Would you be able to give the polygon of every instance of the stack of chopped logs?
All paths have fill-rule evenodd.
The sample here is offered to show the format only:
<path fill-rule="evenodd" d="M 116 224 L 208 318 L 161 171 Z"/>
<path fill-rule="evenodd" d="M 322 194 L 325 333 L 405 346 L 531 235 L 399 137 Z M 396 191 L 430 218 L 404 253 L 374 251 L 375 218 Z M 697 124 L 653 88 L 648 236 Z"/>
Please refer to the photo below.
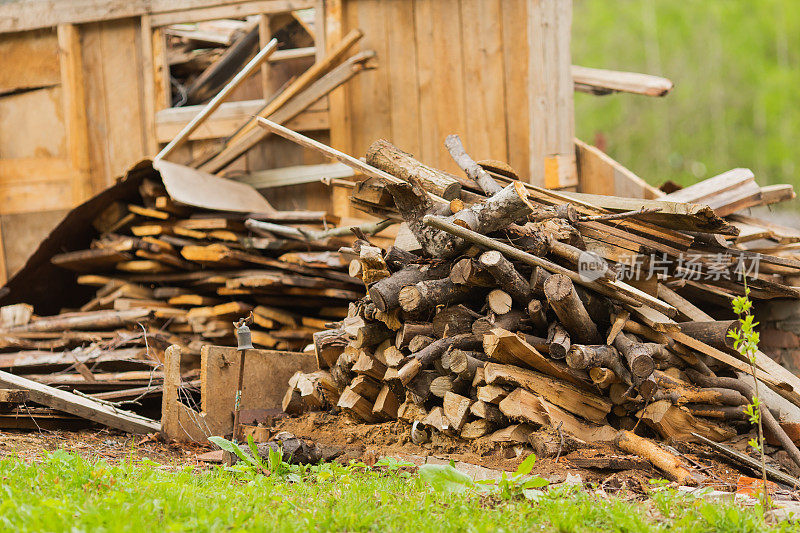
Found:
<path fill-rule="evenodd" d="M 236 345 L 233 322 L 253 312 L 252 342 L 257 347 L 281 350 L 300 350 L 312 342 L 312 335 L 330 321 L 345 318 L 349 302 L 364 295 L 363 285 L 347 273 L 348 261 L 336 250 L 344 241 L 326 235 L 337 233 L 338 228 L 325 229 L 333 220 L 323 212 L 299 211 L 249 215 L 291 236 L 285 238 L 263 230 L 255 237 L 244 225 L 248 215 L 201 210 L 173 203 L 161 183 L 147 180 L 140 186 L 141 203 L 114 202 L 93 222 L 98 232 L 90 248 L 53 255 L 52 263 L 75 272 L 78 284 L 97 288 L 95 296 L 77 309 L 71 308 L 52 316 L 35 316 L 31 305 L 17 304 L 2 308 L 0 323 L 0 368 L 50 385 L 72 387 L 110 401 L 137 398 L 140 394 L 159 395 L 163 373 L 160 368 L 168 345 L 180 345 L 190 372 L 183 377 L 189 382 L 198 378 L 200 349 L 205 344 Z"/>
<path fill-rule="evenodd" d="M 699 476 L 644 436 L 696 441 L 694 434 L 719 442 L 753 429 L 742 408 L 753 396 L 753 381 L 739 372 L 750 368 L 734 351 L 728 334 L 738 326 L 735 320 L 715 320 L 677 293 L 684 287 L 674 270 L 629 283 L 617 279 L 618 267 L 609 257 L 621 239 L 608 239 L 607 253 L 585 258 L 587 235 L 595 244 L 618 234 L 662 244 L 669 238 L 701 250 L 724 242 L 718 234 L 735 234 L 730 225 L 709 210 L 663 214 L 661 226 L 639 220 L 657 213 L 653 206 L 622 213 L 594 209 L 590 204 L 523 184 L 495 162 L 480 166 L 468 156 L 455 135 L 445 143 L 468 180 L 427 167 L 383 140 L 372 144 L 365 161 L 401 180 L 371 180 L 354 193 L 354 204 L 380 216 L 400 216 L 415 240 L 400 232 L 396 244 L 385 251 L 362 238 L 343 251 L 353 256 L 349 272 L 363 280 L 369 295 L 350 304 L 348 315 L 337 327 L 313 335 L 320 372 L 294 376 L 283 402 L 288 412 L 337 407 L 368 423 L 400 418 L 414 423 L 411 438 L 425 440 L 432 429 L 467 439 L 486 437 L 494 441 L 527 442 L 535 427 L 554 427 L 553 441 L 533 444 L 560 448 L 565 438 L 587 442 L 614 441 L 625 450 L 645 456 L 676 479 L 692 483 Z M 800 466 L 800 452 L 775 418 L 797 410 L 798 398 L 779 387 L 785 368 L 775 368 L 758 376 L 789 402 L 773 394 L 763 417 L 766 431 Z M 754 279 L 754 292 L 797 292 L 774 276 Z M 743 294 L 742 280 L 695 285 L 718 294 Z M 674 228 L 688 223 L 704 225 L 689 233 Z M 453 184 L 471 188 L 450 195 L 446 188 Z M 783 267 L 797 274 L 800 264 L 783 263 Z M 763 383 L 762 394 L 772 393 Z"/>

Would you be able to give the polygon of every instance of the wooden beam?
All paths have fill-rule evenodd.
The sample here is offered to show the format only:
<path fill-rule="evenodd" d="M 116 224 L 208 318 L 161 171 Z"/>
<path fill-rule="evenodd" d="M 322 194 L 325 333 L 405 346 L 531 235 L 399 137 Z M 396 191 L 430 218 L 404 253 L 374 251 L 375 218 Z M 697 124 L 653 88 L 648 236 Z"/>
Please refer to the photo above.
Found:
<path fill-rule="evenodd" d="M 70 161 L 77 174 L 74 178 L 72 190 L 72 204 L 77 205 L 92 195 L 90 172 L 89 138 L 84 89 L 85 85 L 81 52 L 81 41 L 78 27 L 72 24 L 63 24 L 58 26 L 57 30 L 61 71 L 61 82 L 64 101 L 64 118 L 66 129 L 67 153 Z"/>
<path fill-rule="evenodd" d="M 153 33 L 151 15 L 143 15 L 141 19 L 141 24 L 140 28 L 142 53 L 142 75 L 144 126 L 145 150 L 148 155 L 153 156 L 158 152 L 158 144 L 156 128 L 156 114 L 157 108 L 155 92 L 155 77 L 153 47 Z"/>
<path fill-rule="evenodd" d="M 65 391 L 35 382 L 0 370 L 0 386 L 24 390 L 28 391 L 29 399 L 34 402 L 89 420 L 117 429 L 132 433 L 146 434 L 161 431 L 160 423 L 138 415 Z"/>
<path fill-rule="evenodd" d="M 601 69 L 572 65 L 571 69 L 575 90 L 600 95 L 609 94 L 615 92 L 626 92 L 643 95 L 661 97 L 669 93 L 674 84 L 668 79 L 662 77 L 638 73 Z"/>
<path fill-rule="evenodd" d="M 175 0 L 77 0 L 63 1 L 41 0 L 13 0 L 0 4 L 0 33 L 18 32 L 57 26 L 61 24 L 78 24 L 154 14 L 153 26 L 161 26 L 182 22 L 194 22 L 224 18 L 236 18 L 263 13 L 278 13 L 314 7 L 313 0 Z"/>

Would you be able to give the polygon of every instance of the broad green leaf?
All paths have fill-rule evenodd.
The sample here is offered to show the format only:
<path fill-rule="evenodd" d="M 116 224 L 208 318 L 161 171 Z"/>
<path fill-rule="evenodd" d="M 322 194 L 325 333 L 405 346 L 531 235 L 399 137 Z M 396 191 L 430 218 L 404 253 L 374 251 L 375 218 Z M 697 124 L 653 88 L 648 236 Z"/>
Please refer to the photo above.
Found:
<path fill-rule="evenodd" d="M 533 468 L 535 464 L 536 460 L 536 455 L 532 452 L 519 466 L 516 471 L 515 474 L 516 477 L 521 476 L 525 476 L 529 474 Z"/>
<path fill-rule="evenodd" d="M 244 453 L 237 444 L 218 436 L 212 436 L 207 439 L 228 453 L 234 453 L 240 459 L 250 464 L 257 465 L 255 459 Z"/>
<path fill-rule="evenodd" d="M 527 480 L 521 485 L 522 489 L 532 489 L 546 487 L 549 483 L 549 481 L 539 476 L 535 476 Z"/>
<path fill-rule="evenodd" d="M 419 468 L 419 475 L 421 479 L 431 485 L 435 490 L 443 492 L 455 492 L 459 493 L 464 492 L 470 489 L 474 489 L 479 486 L 467 475 L 458 471 L 450 465 L 430 465 L 426 464 Z"/>

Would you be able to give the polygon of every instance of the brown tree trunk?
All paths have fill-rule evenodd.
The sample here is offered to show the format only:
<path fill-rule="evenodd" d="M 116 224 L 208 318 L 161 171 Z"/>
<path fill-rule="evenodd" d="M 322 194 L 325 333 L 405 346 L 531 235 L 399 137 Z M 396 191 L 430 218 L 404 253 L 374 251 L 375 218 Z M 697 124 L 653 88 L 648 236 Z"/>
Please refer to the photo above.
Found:
<path fill-rule="evenodd" d="M 571 339 L 575 342 L 583 344 L 599 344 L 603 341 L 595 325 L 577 294 L 571 280 L 559 273 L 548 278 L 544 285 L 545 295 L 551 307 L 558 317 L 560 322 L 569 333 Z"/>

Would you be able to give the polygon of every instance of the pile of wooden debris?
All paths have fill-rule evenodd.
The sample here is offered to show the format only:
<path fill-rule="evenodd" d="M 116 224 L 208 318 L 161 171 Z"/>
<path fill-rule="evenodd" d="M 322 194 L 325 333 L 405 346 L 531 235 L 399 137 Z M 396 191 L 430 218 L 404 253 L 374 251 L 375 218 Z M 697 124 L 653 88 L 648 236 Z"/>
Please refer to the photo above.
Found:
<path fill-rule="evenodd" d="M 320 372 L 294 375 L 284 399 L 284 411 L 295 413 L 324 407 L 343 409 L 366 423 L 400 418 L 414 423 L 413 438 L 423 442 L 433 430 L 468 439 L 527 442 L 535 427 L 553 427 L 551 447 L 580 442 L 614 441 L 626 452 L 641 455 L 680 483 L 698 483 L 703 474 L 652 440 L 722 442 L 753 429 L 742 408 L 755 394 L 749 364 L 733 347 L 728 332 L 739 328 L 731 309 L 732 298 L 749 292 L 752 299 L 800 298 L 793 281 L 800 272 L 800 260 L 748 249 L 739 209 L 794 197 L 790 186 L 758 187 L 749 171 L 738 169 L 655 200 L 638 200 L 547 190 L 518 181 L 513 170 L 498 162 L 477 163 L 468 156 L 457 136 L 449 136 L 445 145 L 466 176 L 455 176 L 427 166 L 383 140 L 373 143 L 362 162 L 307 141 L 264 120 L 264 127 L 349 162 L 371 177 L 355 186 L 353 204 L 371 214 L 404 221 L 407 231 L 400 232 L 394 246 L 384 250 L 361 238 L 343 252 L 351 254 L 350 273 L 362 279 L 369 295 L 350 304 L 348 315 L 338 326 L 314 335 Z M 800 466 L 800 453 L 794 443 L 800 418 L 800 379 L 759 351 L 756 360 L 767 435 Z"/>

